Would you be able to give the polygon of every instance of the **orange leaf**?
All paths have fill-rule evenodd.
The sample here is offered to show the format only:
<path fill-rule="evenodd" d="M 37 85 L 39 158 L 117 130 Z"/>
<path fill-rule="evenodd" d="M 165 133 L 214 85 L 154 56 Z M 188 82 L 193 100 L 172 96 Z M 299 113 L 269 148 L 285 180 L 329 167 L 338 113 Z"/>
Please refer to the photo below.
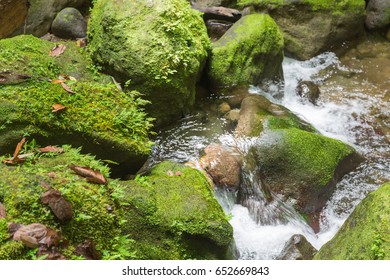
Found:
<path fill-rule="evenodd" d="M 88 167 L 79 166 L 71 164 L 71 165 L 67 166 L 71 169 L 77 174 L 83 177 L 87 178 L 87 181 L 93 183 L 106 185 L 107 183 L 107 181 L 103 174 L 100 171 L 94 170 Z"/>
<path fill-rule="evenodd" d="M 69 85 L 68 87 L 65 83 L 61 83 L 61 85 L 65 91 L 69 92 L 68 93 L 74 94 L 76 93 L 72 91 L 69 87 Z"/>
<path fill-rule="evenodd" d="M 67 81 L 64 79 L 55 79 L 57 80 L 52 80 L 51 83 L 56 84 L 62 83 L 61 84 Z"/>
<path fill-rule="evenodd" d="M 57 45 L 52 49 L 51 50 L 49 54 L 49 56 L 54 57 L 59 57 L 63 52 L 64 54 L 64 52 L 66 48 L 66 46 L 62 44 L 58 45 Z"/>
<path fill-rule="evenodd" d="M 65 110 L 67 107 L 60 104 L 55 104 L 53 105 L 52 106 L 53 110 L 51 111 L 54 113 L 60 111 Z"/>
<path fill-rule="evenodd" d="M 39 148 L 38 149 L 39 151 L 43 153 L 49 153 L 47 152 L 58 153 L 63 153 L 64 151 L 64 149 L 56 146 L 45 146 L 47 147 Z"/>
<path fill-rule="evenodd" d="M 22 148 L 26 141 L 26 139 L 24 136 L 21 141 L 18 143 L 14 152 L 13 157 L 14 159 L 17 158 L 17 157 L 19 154 Z"/>

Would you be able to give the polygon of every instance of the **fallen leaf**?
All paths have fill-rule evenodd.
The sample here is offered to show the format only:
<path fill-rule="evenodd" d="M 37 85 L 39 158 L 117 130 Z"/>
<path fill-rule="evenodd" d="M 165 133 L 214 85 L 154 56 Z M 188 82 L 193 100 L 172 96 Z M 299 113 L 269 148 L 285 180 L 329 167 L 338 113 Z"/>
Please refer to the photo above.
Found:
<path fill-rule="evenodd" d="M 61 83 L 61 85 L 65 91 L 69 92 L 68 93 L 74 94 L 76 93 L 72 91 L 69 87 L 69 85 L 68 87 L 65 83 Z"/>
<path fill-rule="evenodd" d="M 72 81 L 76 82 L 78 80 L 75 78 L 76 77 L 70 76 L 68 77 L 70 81 Z"/>
<path fill-rule="evenodd" d="M 26 80 L 31 78 L 31 76 L 26 74 L 13 73 L 13 72 L 8 70 L 6 71 L 0 72 L 0 84 L 6 84 L 4 85 L 13 84 L 18 84 L 26 81 Z"/>
<path fill-rule="evenodd" d="M 0 219 L 5 218 L 6 218 L 6 210 L 2 203 L 0 201 Z"/>
<path fill-rule="evenodd" d="M 174 174 L 177 176 L 181 176 L 182 174 L 182 172 L 180 171 L 178 171 Z"/>
<path fill-rule="evenodd" d="M 60 154 L 64 152 L 64 149 L 56 146 L 45 146 L 47 147 L 39 148 L 38 149 L 39 151 L 43 153 L 47 153 L 49 152 L 54 153 L 58 153 Z"/>
<path fill-rule="evenodd" d="M 87 44 L 87 43 L 86 39 L 80 39 L 76 41 L 76 45 L 81 48 L 85 47 Z"/>
<path fill-rule="evenodd" d="M 50 51 L 49 56 L 54 57 L 58 57 L 66 50 L 66 46 L 62 44 L 58 45 L 57 45 L 52 49 Z"/>
<path fill-rule="evenodd" d="M 47 177 L 54 178 L 56 177 L 56 173 L 54 172 L 49 172 L 47 175 L 49 176 Z"/>
<path fill-rule="evenodd" d="M 107 181 L 103 174 L 99 171 L 94 170 L 88 167 L 79 166 L 71 164 L 71 165 L 67 166 L 71 169 L 77 174 L 83 177 L 87 178 L 87 181 L 93 183 L 106 185 L 107 183 Z"/>
<path fill-rule="evenodd" d="M 22 148 L 26 141 L 26 139 L 24 136 L 21 141 L 18 143 L 14 152 L 13 156 L 14 160 L 19 154 Z"/>
<path fill-rule="evenodd" d="M 55 104 L 53 105 L 52 106 L 53 110 L 51 111 L 54 113 L 60 111 L 65 110 L 67 107 L 60 104 Z"/>
<path fill-rule="evenodd" d="M 167 174 L 169 177 L 173 177 L 174 175 L 173 171 L 169 170 L 168 172 L 167 170 Z"/>
<path fill-rule="evenodd" d="M 64 79 L 54 79 L 56 80 L 52 80 L 51 83 L 56 84 L 62 83 L 61 84 L 67 81 Z"/>
<path fill-rule="evenodd" d="M 56 217 L 62 222 L 66 222 L 71 220 L 73 216 L 72 204 L 57 190 L 50 190 L 41 195 L 41 200 L 43 204 L 48 204 L 50 208 Z"/>

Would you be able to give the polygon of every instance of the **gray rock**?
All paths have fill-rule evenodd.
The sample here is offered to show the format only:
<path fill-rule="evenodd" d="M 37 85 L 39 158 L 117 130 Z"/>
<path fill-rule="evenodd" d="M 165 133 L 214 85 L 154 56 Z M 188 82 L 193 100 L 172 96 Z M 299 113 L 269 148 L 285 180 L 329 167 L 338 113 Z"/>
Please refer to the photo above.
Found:
<path fill-rule="evenodd" d="M 312 260 L 317 251 L 307 240 L 303 235 L 297 234 L 291 237 L 286 243 L 278 259 L 283 260 Z"/>
<path fill-rule="evenodd" d="M 370 29 L 378 29 L 387 27 L 390 23 L 390 1 L 388 0 L 370 0 L 368 3 L 366 10 L 367 14 L 365 22 L 365 25 Z"/>
<path fill-rule="evenodd" d="M 5 38 L 10 35 L 20 26 L 24 24 L 28 9 L 26 0 L 0 0 L 0 39 Z"/>
<path fill-rule="evenodd" d="M 86 36 L 87 29 L 87 25 L 81 13 L 77 9 L 73 8 L 65 8 L 58 13 L 52 23 L 51 29 L 53 34 L 59 37 L 68 39 L 69 38 L 81 38 Z"/>
<path fill-rule="evenodd" d="M 220 39 L 233 24 L 230 22 L 218 20 L 207 20 L 206 23 L 207 31 L 210 38 L 212 42 L 214 42 Z"/>
<path fill-rule="evenodd" d="M 296 94 L 300 96 L 300 97 L 309 101 L 313 104 L 316 105 L 317 103 L 317 101 L 320 95 L 320 91 L 318 86 L 313 82 L 311 81 L 300 81 L 297 86 L 296 90 Z"/>
<path fill-rule="evenodd" d="M 228 8 L 224 7 L 199 7 L 193 6 L 194 9 L 198 10 L 203 13 L 203 17 L 205 21 L 213 19 L 214 20 L 222 20 L 231 22 L 235 22 L 241 18 L 241 12 L 235 9 Z"/>
<path fill-rule="evenodd" d="M 87 7 L 91 4 L 91 0 L 29 0 L 30 6 L 28 10 L 27 21 L 25 27 L 24 24 L 17 29 L 12 35 L 31 34 L 35 36 L 40 37 L 44 35 L 50 31 L 51 25 L 53 20 L 59 11 L 60 11 L 66 7 L 72 7 L 81 9 Z"/>

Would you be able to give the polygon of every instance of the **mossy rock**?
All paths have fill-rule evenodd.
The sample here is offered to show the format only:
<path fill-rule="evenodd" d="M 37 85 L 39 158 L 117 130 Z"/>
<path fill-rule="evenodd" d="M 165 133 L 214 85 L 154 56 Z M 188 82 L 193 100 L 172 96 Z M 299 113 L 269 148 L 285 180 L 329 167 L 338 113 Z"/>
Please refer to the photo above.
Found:
<path fill-rule="evenodd" d="M 379 260 L 381 259 L 390 260 L 390 195 L 390 183 L 386 183 L 370 194 L 361 202 L 357 206 L 334 237 L 319 250 L 314 259 L 319 260 Z"/>
<path fill-rule="evenodd" d="M 315 227 L 318 217 L 315 216 L 322 208 L 328 200 L 333 192 L 336 184 L 343 176 L 354 169 L 362 162 L 363 158 L 350 146 L 340 141 L 329 138 L 316 133 L 306 131 L 295 128 L 269 130 L 263 133 L 259 140 L 259 144 L 252 148 L 252 152 L 255 154 L 257 164 L 260 171 L 264 177 L 265 182 L 273 192 L 283 195 L 285 200 L 290 200 L 293 204 L 300 212 L 308 215 L 313 227 Z"/>
<path fill-rule="evenodd" d="M 74 43 L 63 43 L 66 47 L 65 52 L 58 57 L 49 57 L 49 52 L 56 44 L 42 40 L 32 36 L 23 35 L 9 39 L 0 40 L 0 75 L 6 73 L 9 80 L 0 85 L 0 153 L 11 152 L 23 135 L 30 135 L 35 138 L 43 145 L 64 144 L 68 143 L 74 146 L 83 146 L 83 151 L 92 153 L 103 159 L 108 159 L 121 164 L 118 168 L 128 173 L 137 171 L 143 164 L 149 152 L 151 145 L 148 137 L 151 126 L 151 121 L 142 110 L 146 102 L 140 98 L 140 94 L 136 92 L 125 93 L 117 89 L 114 84 L 107 82 L 108 78 L 99 74 L 88 58 L 87 54 Z M 68 81 L 67 85 L 75 94 L 65 91 L 59 83 L 52 83 L 49 79 L 58 79 L 59 74 L 73 76 L 78 81 Z M 54 103 L 66 106 L 64 110 L 52 113 Z M 24 80 L 16 79 L 21 74 L 32 77 Z"/>
<path fill-rule="evenodd" d="M 283 77 L 281 64 L 283 59 L 283 37 L 281 32 L 275 22 L 269 15 L 263 14 L 254 14 L 243 17 L 234 24 L 218 41 L 213 44 L 212 53 L 208 64 L 207 75 L 212 86 L 217 87 L 223 87 L 252 84 L 258 85 L 263 79 L 282 79 Z"/>
<path fill-rule="evenodd" d="M 232 229 L 221 207 L 216 200 L 209 182 L 200 171 L 183 165 L 171 162 L 163 162 L 153 168 L 148 176 L 141 177 L 130 183 L 126 195 L 129 206 L 125 211 L 125 217 L 129 222 L 123 233 L 133 236 L 137 236 L 135 245 L 144 249 L 138 251 L 137 257 L 144 259 L 181 259 L 185 258 L 196 259 L 228 259 L 233 258 L 232 248 L 233 244 Z M 152 228 L 158 228 L 157 232 Z"/>
<path fill-rule="evenodd" d="M 210 47 L 209 39 L 200 12 L 192 10 L 187 0 L 136 1 L 124 0 L 97 0 L 92 10 L 91 17 L 88 28 L 89 50 L 95 63 L 102 66 L 103 71 L 112 75 L 119 81 L 128 85 L 132 89 L 142 92 L 151 103 L 146 109 L 156 120 L 157 125 L 169 124 L 170 122 L 183 116 L 195 102 L 195 86 L 206 60 Z"/>
<path fill-rule="evenodd" d="M 6 219 L 0 219 L 0 259 L 33 259 L 37 250 L 27 248 L 20 242 L 10 240 L 7 231 L 7 222 L 27 224 L 40 223 L 61 232 L 68 245 L 58 248 L 59 252 L 69 259 L 78 258 L 74 249 L 86 240 L 92 240 L 101 258 L 106 259 L 186 259 L 191 258 L 202 259 L 225 258 L 232 255 L 229 252 L 232 241 L 232 229 L 222 209 L 216 200 L 207 179 L 198 171 L 182 165 L 167 162 L 157 165 L 148 176 L 140 177 L 133 181 L 108 180 L 107 185 L 92 184 L 73 172 L 68 166 L 72 164 L 83 166 L 99 171 L 108 179 L 110 169 L 89 155 L 81 155 L 78 150 L 63 145 L 64 153 L 59 155 L 38 153 L 29 141 L 27 152 L 35 152 L 33 158 L 19 166 L 8 166 L 0 163 L 2 178 L 0 182 L 0 200 L 6 211 Z M 53 215 L 48 206 L 43 204 L 40 198 L 47 190 L 48 185 L 51 189 L 58 190 L 71 203 L 73 211 L 73 220 L 63 224 Z M 180 176 L 176 175 L 171 177 L 166 174 L 170 170 L 175 174 L 180 171 Z"/>
<path fill-rule="evenodd" d="M 255 7 L 255 10 L 267 11 L 276 22 L 283 32 L 285 47 L 287 55 L 300 59 L 308 59 L 325 51 L 341 48 L 343 43 L 354 40 L 364 35 L 365 7 L 365 0 L 298 0 L 294 1 L 284 0 L 238 0 L 237 5 L 241 8 L 249 6 Z"/>

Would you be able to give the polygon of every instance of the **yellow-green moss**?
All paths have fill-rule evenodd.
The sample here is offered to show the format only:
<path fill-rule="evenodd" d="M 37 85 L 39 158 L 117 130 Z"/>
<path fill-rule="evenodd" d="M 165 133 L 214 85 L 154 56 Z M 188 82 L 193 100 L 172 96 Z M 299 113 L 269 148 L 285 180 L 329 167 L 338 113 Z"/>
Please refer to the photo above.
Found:
<path fill-rule="evenodd" d="M 327 243 L 323 246 L 315 256 L 317 260 L 323 259 L 330 260 L 370 260 L 381 259 L 390 260 L 390 183 L 386 183 L 377 190 L 369 194 L 356 208 L 335 236 Z"/>
<path fill-rule="evenodd" d="M 221 87 L 245 84 L 258 84 L 264 78 L 280 78 L 281 63 L 283 59 L 283 37 L 281 32 L 276 24 L 270 16 L 265 14 L 252 14 L 242 18 L 233 25 L 218 41 L 214 43 L 208 69 L 208 77 L 213 86 Z"/>

